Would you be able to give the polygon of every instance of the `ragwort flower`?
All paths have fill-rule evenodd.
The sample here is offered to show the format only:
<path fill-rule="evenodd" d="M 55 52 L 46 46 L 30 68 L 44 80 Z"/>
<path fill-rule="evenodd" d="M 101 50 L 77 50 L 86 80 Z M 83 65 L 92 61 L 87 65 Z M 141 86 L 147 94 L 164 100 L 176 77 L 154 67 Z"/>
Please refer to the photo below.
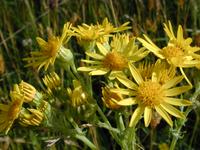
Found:
<path fill-rule="evenodd" d="M 25 66 L 33 66 L 33 67 L 38 69 L 39 71 L 43 66 L 46 71 L 49 66 L 49 65 L 53 65 L 57 57 L 69 49 L 65 49 L 63 45 L 70 39 L 72 32 L 70 29 L 71 29 L 71 25 L 68 21 L 64 26 L 63 31 L 61 37 L 55 36 L 51 34 L 49 35 L 47 43 L 45 40 L 41 39 L 43 38 L 37 37 L 36 39 L 42 51 L 32 52 L 31 53 L 32 56 L 23 60 L 30 61 L 30 63 Z"/>
<path fill-rule="evenodd" d="M 193 43 L 191 38 L 186 38 L 186 40 L 183 36 L 183 30 L 181 25 L 179 25 L 177 33 L 177 38 L 175 35 L 171 24 L 169 21 L 169 28 L 165 23 L 164 25 L 164 29 L 168 37 L 169 37 L 169 41 L 167 46 L 162 48 L 162 49 L 158 47 L 145 35 L 144 36 L 146 40 L 139 38 L 138 39 L 143 45 L 145 47 L 150 51 L 152 52 L 158 57 L 162 59 L 166 59 L 169 64 L 175 66 L 175 67 L 179 67 L 182 73 L 189 84 L 191 85 L 191 84 L 184 73 L 182 69 L 183 68 L 194 67 L 199 64 L 200 64 L 200 60 L 199 60 L 195 58 L 200 58 L 200 55 L 196 54 L 195 52 L 199 51 L 200 49 L 199 47 L 193 47 L 189 44 Z"/>
<path fill-rule="evenodd" d="M 0 132 L 5 131 L 6 135 L 7 134 L 14 122 L 18 117 L 20 113 L 22 106 L 24 98 L 22 94 L 21 94 L 17 92 L 13 91 L 10 93 L 11 99 L 12 101 L 6 105 L 7 104 L 0 104 L 0 119 L 1 117 L 0 124 Z"/>
<path fill-rule="evenodd" d="M 84 23 L 80 26 L 80 25 L 77 27 L 73 27 L 74 34 L 73 34 L 77 39 L 80 46 L 83 46 L 86 51 L 91 51 L 95 46 L 96 42 L 100 42 L 103 43 L 108 41 L 108 37 L 109 37 L 111 33 L 113 33 L 129 29 L 130 27 L 126 26 L 130 23 L 128 22 L 127 22 L 122 25 L 118 27 L 114 27 L 108 20 L 109 19 L 105 18 L 102 23 L 103 24 L 92 25 L 88 25 Z"/>
<path fill-rule="evenodd" d="M 180 83 L 183 78 L 182 76 L 178 76 L 171 79 L 162 84 L 161 85 L 159 79 L 155 73 L 152 73 L 152 75 L 151 79 L 146 79 L 148 80 L 143 79 L 137 68 L 136 68 L 131 64 L 129 64 L 130 71 L 133 78 L 135 79 L 136 83 L 135 83 L 131 80 L 127 78 L 119 76 L 118 79 L 124 86 L 128 88 L 129 89 L 114 89 L 113 91 L 126 95 L 130 96 L 132 96 L 120 101 L 115 101 L 118 105 L 127 106 L 132 105 L 136 105 L 137 103 L 137 107 L 133 113 L 130 122 L 129 126 L 135 126 L 139 120 L 142 115 L 143 114 L 144 114 L 144 118 L 145 126 L 148 127 L 152 119 L 152 113 L 154 110 L 172 127 L 173 123 L 169 114 L 179 118 L 185 118 L 185 116 L 178 110 L 173 106 L 184 106 L 191 105 L 190 101 L 177 98 L 173 98 L 173 97 L 185 92 L 191 88 L 190 86 L 173 87 L 175 86 L 179 83 Z"/>
<path fill-rule="evenodd" d="M 135 43 L 135 38 L 130 38 L 128 34 L 124 34 L 122 35 L 118 35 L 113 37 L 113 41 L 111 43 L 111 48 L 104 47 L 101 43 L 97 43 L 97 48 L 98 46 L 99 53 L 91 52 L 86 52 L 86 55 L 92 58 L 92 60 L 81 60 L 84 62 L 88 64 L 92 64 L 90 66 L 80 67 L 79 66 L 78 71 L 84 71 L 89 72 L 89 75 L 104 75 L 108 73 L 109 72 L 111 72 L 111 74 L 116 74 L 114 73 L 122 71 L 127 68 L 128 68 L 128 62 L 135 62 L 140 60 L 145 57 L 148 53 L 145 48 L 142 48 L 138 49 L 138 47 Z"/>

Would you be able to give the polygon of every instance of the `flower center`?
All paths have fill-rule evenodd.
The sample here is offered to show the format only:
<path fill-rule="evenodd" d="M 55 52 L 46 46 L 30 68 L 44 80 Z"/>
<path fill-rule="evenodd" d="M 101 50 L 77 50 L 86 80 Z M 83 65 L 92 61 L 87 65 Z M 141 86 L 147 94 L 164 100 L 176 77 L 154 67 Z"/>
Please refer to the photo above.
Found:
<path fill-rule="evenodd" d="M 163 55 L 168 59 L 170 59 L 174 57 L 179 57 L 184 55 L 183 49 L 177 46 L 166 46 L 168 47 L 164 47 L 163 50 Z"/>
<path fill-rule="evenodd" d="M 121 54 L 117 52 L 109 52 L 105 57 L 105 59 L 103 61 L 103 66 L 112 70 L 122 70 L 127 67 L 127 61 L 125 57 Z"/>
<path fill-rule="evenodd" d="M 21 106 L 20 108 L 21 102 L 21 100 L 15 100 L 11 105 L 9 110 L 8 115 L 9 120 L 13 120 L 17 118 L 15 117 L 17 117 L 19 112 L 20 112 Z"/>
<path fill-rule="evenodd" d="M 59 38 L 58 40 L 56 37 L 53 37 L 49 39 L 48 42 L 48 47 L 49 45 L 48 50 L 48 55 L 51 57 L 55 57 L 56 56 L 58 51 L 60 48 Z"/>
<path fill-rule="evenodd" d="M 139 85 L 136 98 L 141 101 L 141 103 L 145 105 L 145 106 L 149 106 L 152 107 L 156 105 L 159 105 L 161 101 L 163 96 L 163 92 L 161 88 L 161 85 L 158 83 L 151 81 L 147 81 L 143 82 L 143 83 Z"/>

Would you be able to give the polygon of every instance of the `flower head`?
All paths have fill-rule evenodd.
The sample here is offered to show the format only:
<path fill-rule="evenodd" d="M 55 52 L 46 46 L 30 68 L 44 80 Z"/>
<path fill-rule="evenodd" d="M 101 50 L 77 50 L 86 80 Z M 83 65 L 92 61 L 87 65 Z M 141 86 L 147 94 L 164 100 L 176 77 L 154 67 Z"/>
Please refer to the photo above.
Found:
<path fill-rule="evenodd" d="M 104 75 L 111 71 L 111 73 L 122 71 L 127 68 L 128 68 L 128 62 L 135 62 L 145 57 L 148 53 L 145 49 L 146 48 L 142 48 L 138 49 L 138 47 L 135 43 L 135 38 L 130 38 L 128 34 L 124 34 L 122 35 L 118 35 L 113 37 L 113 42 L 112 40 L 110 48 L 104 47 L 101 43 L 97 43 L 97 48 L 98 46 L 99 53 L 91 52 L 86 52 L 86 55 L 92 58 L 92 60 L 81 60 L 87 64 L 91 64 L 91 66 L 82 67 L 78 68 L 78 71 L 85 71 L 89 72 L 89 75 Z"/>
<path fill-rule="evenodd" d="M 49 34 L 48 41 L 43 40 L 42 38 L 38 37 L 36 39 L 39 45 L 41 50 L 36 52 L 31 52 L 32 57 L 26 58 L 23 60 L 29 61 L 31 62 L 27 65 L 25 66 L 32 66 L 38 69 L 39 70 L 43 67 L 44 67 L 46 71 L 47 69 L 50 66 L 48 65 L 53 65 L 57 57 L 62 49 L 64 49 L 63 45 L 70 39 L 72 32 L 70 29 L 71 28 L 71 24 L 69 22 L 65 24 L 63 30 L 61 37 L 55 36 L 51 34 Z"/>
<path fill-rule="evenodd" d="M 117 104 L 114 102 L 113 103 L 113 98 L 115 101 L 119 101 L 123 99 L 122 94 L 117 94 L 119 93 L 112 92 L 112 90 L 110 90 L 114 87 L 108 86 L 104 86 L 106 87 L 102 87 L 102 99 L 106 107 L 112 109 L 117 109 L 121 107 L 121 106 Z"/>
<path fill-rule="evenodd" d="M 105 18 L 102 23 L 103 24 L 92 25 L 88 25 L 84 23 L 80 26 L 76 27 L 73 27 L 74 32 L 74 36 L 76 36 L 80 45 L 83 46 L 86 51 L 90 50 L 94 48 L 96 42 L 100 42 L 103 43 L 108 41 L 108 37 L 109 37 L 111 33 L 113 33 L 129 29 L 130 27 L 126 26 L 130 23 L 128 22 L 127 22 L 122 25 L 118 27 L 114 27 L 108 20 L 109 19 Z"/>
<path fill-rule="evenodd" d="M 162 48 L 162 49 L 158 47 L 145 35 L 144 36 L 146 40 L 139 38 L 138 39 L 143 45 L 145 47 L 150 51 L 154 53 L 157 56 L 162 59 L 166 59 L 168 63 L 176 67 L 193 67 L 198 64 L 200 64 L 200 61 L 195 58 L 200 57 L 200 55 L 196 54 L 195 53 L 195 52 L 200 50 L 200 48 L 198 47 L 193 47 L 189 45 L 192 43 L 192 39 L 190 38 L 186 38 L 186 40 L 183 36 L 183 30 L 181 25 L 179 25 L 177 33 L 177 38 L 175 35 L 171 24 L 169 21 L 169 26 L 166 25 L 168 24 L 164 24 L 164 29 L 166 33 L 169 38 L 169 41 L 167 46 Z"/>
<path fill-rule="evenodd" d="M 116 78 L 128 89 L 116 89 L 113 91 L 129 96 L 127 101 L 127 99 L 126 99 L 119 101 L 114 101 L 119 105 L 126 106 L 130 105 L 134 105 L 136 104 L 138 105 L 133 114 L 131 118 L 129 126 L 135 126 L 139 120 L 142 115 L 143 114 L 144 114 L 144 118 L 145 126 L 148 127 L 152 119 L 152 111 L 156 111 L 171 127 L 173 123 L 169 114 L 179 118 L 184 118 L 185 116 L 177 109 L 173 106 L 184 106 L 191 105 L 191 102 L 187 100 L 177 99 L 179 98 L 173 98 L 173 97 L 185 92 L 191 88 L 190 86 L 173 87 L 175 86 L 179 83 L 180 83 L 183 78 L 182 76 L 173 77 L 173 78 L 167 81 L 163 84 L 159 83 L 161 78 L 157 78 L 157 75 L 154 71 L 150 79 L 143 79 L 137 68 L 131 64 L 129 64 L 130 71 L 135 81 L 135 82 L 127 78 L 120 76 Z"/>
<path fill-rule="evenodd" d="M 14 122 L 18 117 L 20 113 L 22 106 L 24 97 L 23 96 L 23 95 L 17 92 L 12 92 L 10 93 L 11 101 L 10 103 L 6 105 L 7 104 L 0 104 L 0 119 L 1 117 L 0 124 L 0 132 L 5 131 L 6 135 L 7 134 Z"/>

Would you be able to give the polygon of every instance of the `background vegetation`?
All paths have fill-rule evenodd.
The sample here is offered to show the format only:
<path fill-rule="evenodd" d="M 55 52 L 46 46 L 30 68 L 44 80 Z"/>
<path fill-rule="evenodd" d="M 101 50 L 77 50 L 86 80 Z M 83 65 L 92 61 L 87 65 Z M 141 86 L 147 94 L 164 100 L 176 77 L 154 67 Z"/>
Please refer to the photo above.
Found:
<path fill-rule="evenodd" d="M 180 24 L 184 27 L 185 35 L 193 37 L 194 41 L 193 45 L 197 45 L 200 46 L 200 0 L 174 0 L 170 1 L 166 0 L 84 0 L 1 0 L 0 9 L 0 95 L 1 101 L 6 101 L 8 98 L 8 93 L 14 83 L 19 83 L 22 79 L 27 82 L 31 83 L 36 87 L 42 90 L 44 87 L 40 78 L 44 73 L 38 74 L 35 69 L 23 67 L 27 64 L 21 59 L 30 55 L 30 51 L 34 50 L 38 48 L 35 38 L 39 36 L 44 38 L 47 37 L 47 31 L 51 29 L 55 33 L 60 33 L 62 29 L 63 24 L 69 21 L 76 25 L 83 23 L 91 24 L 92 23 L 101 22 L 105 17 L 116 26 L 121 24 L 127 21 L 131 21 L 132 31 L 134 36 L 140 36 L 144 33 L 148 33 L 151 37 L 164 37 L 163 27 L 163 23 L 170 19 L 175 28 Z M 47 149 L 65 149 L 69 148 L 68 145 L 73 145 L 74 143 L 65 137 L 55 132 L 51 133 L 45 129 L 31 128 L 23 128 L 16 125 L 7 136 L 0 135 L 0 149 Z M 200 124 L 200 106 L 196 105 L 192 112 L 188 115 L 188 120 L 178 136 L 182 136 L 176 147 L 178 149 L 199 149 L 200 144 L 198 140 L 200 137 L 200 129 L 198 128 Z M 173 131 L 168 132 L 168 130 L 161 124 L 154 130 L 153 128 L 151 131 L 146 129 L 140 130 L 139 136 L 141 141 L 142 149 L 146 148 L 149 149 L 149 140 L 151 135 L 158 135 L 150 138 L 155 140 L 153 144 L 158 148 L 160 143 L 167 143 L 175 132 Z M 193 69 L 189 74 L 190 80 L 196 85 L 200 79 L 200 73 L 197 69 Z M 107 131 L 102 130 L 101 135 L 101 139 L 105 138 L 108 141 L 101 144 L 108 145 L 112 142 Z M 79 53 L 82 53 L 80 48 L 76 45 L 74 45 L 72 40 L 71 46 L 76 48 L 75 56 L 79 58 Z M 155 38 L 154 41 L 164 43 L 166 39 L 164 38 Z M 65 76 L 62 70 L 58 70 L 61 76 Z M 197 94 L 196 98 L 197 104 L 199 103 L 199 97 Z M 117 148 L 117 146 L 112 148 Z"/>

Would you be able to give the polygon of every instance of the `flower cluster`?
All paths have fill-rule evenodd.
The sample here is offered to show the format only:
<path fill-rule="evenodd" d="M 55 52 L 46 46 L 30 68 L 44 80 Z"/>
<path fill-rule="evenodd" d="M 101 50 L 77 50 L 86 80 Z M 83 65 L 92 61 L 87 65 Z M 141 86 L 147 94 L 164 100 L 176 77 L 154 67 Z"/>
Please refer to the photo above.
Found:
<path fill-rule="evenodd" d="M 139 121 L 143 117 L 145 128 L 150 125 L 154 128 L 159 124 L 162 118 L 173 128 L 173 121 L 172 116 L 186 120 L 186 116 L 184 113 L 184 107 L 192 105 L 191 101 L 183 98 L 185 93 L 192 88 L 192 84 L 182 69 L 200 66 L 200 55 L 197 53 L 200 49 L 199 47 L 191 46 L 192 38 L 184 38 L 182 26 L 178 26 L 177 37 L 174 33 L 171 22 L 164 24 L 164 30 L 169 38 L 165 47 L 159 48 L 146 34 L 144 38 L 134 37 L 127 22 L 116 28 L 105 18 L 102 23 L 88 25 L 84 23 L 82 25 L 74 26 L 68 22 L 64 26 L 61 36 L 55 36 L 49 33 L 48 42 L 38 37 L 36 39 L 40 47 L 40 51 L 31 52 L 31 56 L 24 59 L 29 63 L 25 66 L 31 66 L 41 71 L 44 66 L 45 76 L 42 80 L 46 87 L 43 92 L 39 92 L 31 85 L 23 81 L 14 87 L 10 94 L 11 102 L 7 104 L 0 104 L 0 117 L 2 118 L 0 122 L 0 131 L 8 132 L 16 118 L 22 126 L 32 125 L 37 126 L 51 123 L 60 129 L 60 124 L 64 123 L 65 128 L 71 127 L 75 128 L 76 132 L 74 137 L 80 139 L 91 148 L 95 149 L 93 144 L 85 138 L 83 132 L 78 126 L 83 122 L 108 129 L 113 137 L 116 139 L 125 133 L 118 132 L 123 132 L 127 129 L 137 127 Z M 116 124 L 120 126 L 121 130 L 113 128 L 104 114 L 102 110 L 108 110 L 127 117 L 129 121 L 128 123 L 123 123 L 123 116 Z M 76 49 L 70 49 L 68 45 L 71 40 L 75 40 L 83 52 Z M 60 74 L 55 73 L 58 69 L 55 67 L 49 69 L 56 61 L 61 69 Z M 118 140 L 116 140 L 122 147 L 125 146 Z M 56 117 L 52 119 L 52 112 L 54 112 Z M 75 53 L 82 57 L 76 58 Z M 156 57 L 148 54 L 152 52 Z M 27 102 L 27 106 L 22 104 Z M 187 81 L 186 85 L 183 79 Z M 127 33 L 119 33 L 123 31 Z M 67 121 L 70 125 L 68 127 Z M 180 105 L 182 109 L 179 109 Z"/>

